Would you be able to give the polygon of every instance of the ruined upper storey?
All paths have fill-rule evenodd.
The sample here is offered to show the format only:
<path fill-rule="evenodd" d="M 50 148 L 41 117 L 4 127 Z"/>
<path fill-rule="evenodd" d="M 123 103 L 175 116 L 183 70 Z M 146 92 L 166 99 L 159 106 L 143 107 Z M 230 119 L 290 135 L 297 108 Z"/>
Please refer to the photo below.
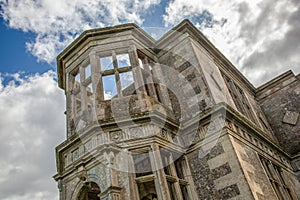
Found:
<path fill-rule="evenodd" d="M 181 122 L 190 120 L 198 114 L 218 103 L 225 103 L 238 111 L 245 121 L 262 130 L 269 139 L 276 141 L 269 125 L 255 98 L 255 89 L 239 71 L 207 40 L 205 36 L 188 21 L 185 20 L 157 40 L 154 39 L 134 24 L 128 24 L 86 31 L 57 57 L 58 68 L 59 86 L 65 90 L 67 99 L 68 136 L 72 135 L 77 132 L 88 123 L 122 119 L 155 111 L 166 116 L 176 124 Z"/>

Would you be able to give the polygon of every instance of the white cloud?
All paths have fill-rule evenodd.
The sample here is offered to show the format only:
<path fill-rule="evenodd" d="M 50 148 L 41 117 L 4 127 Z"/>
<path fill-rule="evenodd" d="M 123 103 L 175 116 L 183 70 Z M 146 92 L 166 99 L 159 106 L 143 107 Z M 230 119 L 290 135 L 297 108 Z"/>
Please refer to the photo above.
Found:
<path fill-rule="evenodd" d="M 23 77 L 18 73 L 10 75 L 0 75 L 1 84 L 0 91 L 0 136 L 1 140 L 0 151 L 0 199 L 9 200 L 21 199 L 48 200 L 58 199 L 58 192 L 56 184 L 52 177 L 56 173 L 55 164 L 55 154 L 54 149 L 65 137 L 65 117 L 63 113 L 65 108 L 63 91 L 57 88 L 57 84 L 54 79 L 55 73 L 50 71 L 40 75 L 35 75 Z M 10 83 L 5 86 L 1 83 L 6 76 L 15 77 Z"/>
<path fill-rule="evenodd" d="M 299 15 L 299 1 L 295 0 L 284 0 L 280 1 L 264 0 L 254 0 L 250 2 L 245 0 L 225 1 L 213 0 L 209 1 L 201 0 L 174 0 L 168 4 L 164 20 L 166 25 L 174 25 L 184 18 L 190 18 L 196 25 L 216 46 L 236 66 L 247 76 L 254 85 L 258 85 L 283 72 L 291 68 L 298 74 L 300 71 L 300 57 L 297 55 L 300 49 L 299 37 L 292 37 L 300 33 L 299 18 L 294 17 Z M 210 14 L 206 21 L 200 23 L 203 19 L 203 14 Z"/>
<path fill-rule="evenodd" d="M 126 22 L 134 22 L 140 24 L 143 22 L 142 16 L 152 5 L 156 5 L 160 3 L 160 0 L 133 0 L 118 0 L 114 1 L 106 0 L 63 0 L 65 1 L 57 0 L 0 0 L 2 4 L 2 14 L 4 19 L 9 22 L 9 27 L 31 32 L 36 34 L 35 41 L 29 42 L 26 44 L 28 50 L 41 61 L 44 61 L 49 63 L 53 62 L 57 54 L 79 34 L 88 29 L 118 24 Z"/>

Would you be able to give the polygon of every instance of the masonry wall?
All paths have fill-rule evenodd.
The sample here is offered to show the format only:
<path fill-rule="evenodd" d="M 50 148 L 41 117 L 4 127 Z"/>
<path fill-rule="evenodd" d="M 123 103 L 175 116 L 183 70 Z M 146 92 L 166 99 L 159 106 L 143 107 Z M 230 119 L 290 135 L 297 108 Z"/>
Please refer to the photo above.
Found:
<path fill-rule="evenodd" d="M 259 157 L 259 153 L 263 157 L 264 157 L 271 162 L 279 166 L 281 166 L 282 172 L 284 179 L 285 184 L 289 187 L 291 195 L 293 199 L 299 199 L 299 189 L 300 185 L 296 178 L 291 169 L 284 166 L 284 165 L 274 158 L 269 156 L 268 154 L 260 151 L 260 152 L 256 149 L 247 145 L 246 144 L 231 136 L 231 140 L 234 148 L 236 152 L 246 178 L 255 199 L 278 199 L 275 192 L 270 180 L 265 170 Z"/>
<path fill-rule="evenodd" d="M 196 149 L 188 155 L 189 162 L 195 186 L 199 199 L 228 199 L 232 198 L 243 199 L 254 199 L 251 193 L 245 177 L 242 170 L 228 135 L 223 135 L 225 136 L 220 137 L 218 141 L 210 151 L 208 154 L 202 157 L 200 148 Z"/>
<path fill-rule="evenodd" d="M 259 160 L 257 153 L 247 146 L 236 139 L 232 137 L 230 137 L 234 148 L 237 154 L 238 159 L 240 163 L 248 183 L 251 189 L 252 193 L 252 194 L 255 198 L 256 199 L 277 199 L 276 195 L 273 190 L 270 182 L 263 169 L 263 167 Z"/>
<path fill-rule="evenodd" d="M 117 37 L 103 40 L 97 37 L 93 42 L 86 41 L 70 54 L 66 60 L 65 65 L 67 105 L 68 139 L 57 148 L 58 170 L 56 178 L 59 182 L 62 200 L 76 198 L 87 180 L 96 183 L 103 193 L 100 199 L 113 199 L 107 194 L 112 186 L 117 186 L 116 199 L 137 199 L 137 191 L 134 176 L 130 171 L 114 170 L 128 164 L 128 157 L 116 153 L 123 149 L 136 149 L 151 145 L 158 139 L 163 146 L 171 144 L 173 149 L 179 152 L 186 150 L 190 173 L 188 180 L 190 185 L 200 199 L 278 199 L 261 161 L 262 156 L 282 167 L 287 186 L 291 188 L 293 199 L 300 198 L 300 185 L 292 170 L 293 165 L 295 171 L 300 172 L 299 143 L 300 122 L 299 118 L 300 108 L 300 88 L 299 77 L 288 73 L 255 91 L 238 73 L 231 72 L 226 74 L 240 89 L 236 94 L 241 97 L 245 97 L 248 110 L 241 115 L 230 93 L 230 87 L 226 87 L 226 81 L 213 55 L 207 50 L 207 46 L 197 42 L 196 38 L 186 32 L 157 42 L 157 49 L 149 49 L 131 36 L 132 31 L 127 31 Z M 152 61 L 153 69 L 162 69 L 152 73 L 158 73 L 159 77 L 165 77 L 159 84 L 167 86 L 167 91 L 162 95 L 170 99 L 162 104 L 148 97 L 134 95 L 130 97 L 117 98 L 110 101 L 100 102 L 98 93 L 97 79 L 100 73 L 92 70 L 93 74 L 91 78 L 95 88 L 94 115 L 90 123 L 83 124 L 81 129 L 75 132 L 74 116 L 71 95 L 72 73 L 85 65 L 86 60 L 98 67 L 95 53 L 133 46 Z M 224 104 L 215 105 L 224 102 L 231 106 L 223 106 L 226 114 L 221 112 L 211 113 L 215 108 Z M 220 135 L 214 137 L 214 131 L 206 135 L 208 129 L 214 130 L 219 127 Z M 177 125 L 183 129 L 181 137 L 176 136 Z M 124 126 L 122 130 L 113 122 L 118 122 L 117 115 Z M 215 123 L 212 118 L 223 119 L 223 124 Z M 278 146 L 271 127 L 283 148 Z M 156 120 L 159 126 L 149 123 L 150 119 Z M 188 133 L 191 129 L 197 132 L 196 136 Z M 290 154 L 295 156 L 292 164 Z M 176 130 L 166 131 L 171 127 Z M 157 182 L 161 187 L 163 182 Z M 249 118 L 250 108 L 252 113 Z M 132 188 L 136 189 L 135 193 Z"/>
<path fill-rule="evenodd" d="M 158 58 L 161 65 L 162 70 L 166 84 L 169 90 L 169 95 L 171 102 L 173 106 L 174 113 L 182 120 L 186 120 L 190 119 L 197 114 L 207 108 L 212 106 L 214 103 L 210 92 L 204 76 L 200 68 L 201 68 L 196 55 L 192 47 L 190 38 L 185 35 L 181 35 L 172 43 L 168 44 L 168 46 L 161 45 L 159 48 L 161 48 L 161 52 L 158 54 Z M 164 50 L 168 48 L 167 52 Z"/>
<path fill-rule="evenodd" d="M 270 82 L 272 83 L 265 88 L 259 88 L 258 95 L 258 99 L 265 114 L 280 144 L 287 152 L 291 154 L 297 154 L 300 150 L 300 134 L 300 121 L 299 117 L 300 109 L 300 76 L 294 76 L 291 72 L 282 77 L 280 81 L 275 80 Z"/>

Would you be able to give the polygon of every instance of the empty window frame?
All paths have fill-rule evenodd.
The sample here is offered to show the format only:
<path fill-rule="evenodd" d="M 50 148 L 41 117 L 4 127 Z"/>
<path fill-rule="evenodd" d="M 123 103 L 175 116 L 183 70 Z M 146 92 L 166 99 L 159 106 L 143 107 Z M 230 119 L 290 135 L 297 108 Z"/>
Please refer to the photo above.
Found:
<path fill-rule="evenodd" d="M 238 111 L 242 113 L 244 115 L 248 117 L 251 121 L 256 122 L 253 112 L 245 94 L 240 87 L 233 82 L 230 78 L 223 74 L 223 77 L 229 92 L 236 106 Z"/>
<path fill-rule="evenodd" d="M 179 155 L 177 154 L 164 149 L 160 150 L 162 161 L 162 163 L 166 177 L 171 200 L 172 199 L 176 199 L 175 197 L 179 195 L 181 195 L 176 193 L 174 182 L 178 182 L 183 199 L 189 199 L 188 188 L 187 190 L 188 184 L 188 183 L 185 179 L 185 171 L 188 169 L 185 169 L 185 163 L 184 165 L 185 160 L 183 155 Z"/>
<path fill-rule="evenodd" d="M 160 94 L 159 87 L 159 80 L 153 76 L 153 70 L 154 62 L 149 58 L 142 53 L 140 52 L 138 52 L 138 59 L 139 65 L 141 68 L 143 78 L 144 86 L 145 84 L 146 93 L 149 97 L 150 96 L 160 102 L 161 102 L 159 95 Z"/>
<path fill-rule="evenodd" d="M 269 160 L 261 156 L 259 156 L 264 169 L 275 192 L 277 196 L 280 200 L 293 200 L 290 189 L 287 185 L 285 181 L 283 176 L 283 172 L 281 168 L 280 167 Z"/>
<path fill-rule="evenodd" d="M 80 89 L 81 91 L 80 84 L 81 86 L 80 79 L 80 74 L 78 69 L 75 73 L 70 76 L 73 82 L 72 83 L 71 89 L 72 93 L 73 111 L 74 115 L 76 116 L 80 114 L 82 109 L 81 110 L 82 105 L 81 104 L 81 96 Z"/>
<path fill-rule="evenodd" d="M 130 62 L 130 58 L 128 53 L 123 53 L 119 54 L 111 53 L 113 54 L 105 57 L 100 57 L 100 64 L 101 68 L 102 80 L 104 96 L 104 100 L 108 100 L 113 98 L 135 94 L 134 79 L 132 71 L 132 67 Z"/>
<path fill-rule="evenodd" d="M 90 107 L 90 109 L 93 105 L 94 94 L 93 92 L 91 75 L 91 65 L 88 63 L 83 64 L 85 65 L 80 66 L 73 72 L 71 72 L 70 77 L 72 81 L 71 88 L 72 93 L 73 97 L 72 99 L 74 107 L 73 106 L 73 111 L 75 115 L 76 116 L 80 115 L 82 111 L 82 108 L 86 106 L 87 108 Z M 89 105 L 82 105 L 82 100 L 83 96 L 85 99 L 86 96 L 87 100 L 86 103 Z M 82 93 L 86 94 L 82 95 Z"/>
<path fill-rule="evenodd" d="M 140 177 L 149 175 L 153 174 L 153 171 L 151 165 L 150 157 L 149 152 L 142 152 L 144 153 L 139 153 L 133 154 L 133 160 L 135 172 L 136 177 Z"/>
<path fill-rule="evenodd" d="M 150 180 L 143 182 L 139 182 L 137 183 L 139 195 L 139 198 L 142 200 L 157 200 L 158 198 L 155 185 L 154 180 Z"/>

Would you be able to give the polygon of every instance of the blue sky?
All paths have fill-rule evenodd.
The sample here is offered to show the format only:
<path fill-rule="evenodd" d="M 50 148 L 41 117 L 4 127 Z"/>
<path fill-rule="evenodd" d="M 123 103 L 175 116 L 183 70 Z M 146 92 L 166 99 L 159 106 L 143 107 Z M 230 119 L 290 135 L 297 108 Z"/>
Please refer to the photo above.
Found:
<path fill-rule="evenodd" d="M 89 7 L 81 8 L 87 5 L 78 3 L 74 5 L 73 11 L 64 11 L 63 8 L 68 6 L 67 3 L 60 3 L 57 7 L 50 5 L 49 1 L 31 1 L 21 1 L 17 4 L 15 0 L 9 1 L 1 0 L 1 10 L 2 16 L 0 20 L 1 63 L 0 70 L 1 74 L 22 72 L 26 74 L 43 73 L 49 70 L 56 70 L 55 56 L 83 31 L 91 28 L 109 26 L 129 22 L 136 23 L 147 31 L 159 28 L 164 32 L 185 18 L 189 19 L 234 63 L 254 85 L 258 85 L 283 72 L 289 67 L 297 70 L 298 59 L 290 55 L 291 59 L 286 60 L 284 56 L 277 55 L 281 50 L 273 51 L 272 47 L 286 48 L 296 50 L 300 47 L 295 44 L 288 48 L 293 42 L 284 37 L 292 31 L 296 32 L 298 28 L 291 25 L 292 13 L 297 13 L 297 4 L 289 3 L 287 7 L 283 9 L 283 3 L 272 3 L 271 7 L 275 9 L 274 15 L 269 11 L 270 4 L 257 0 L 250 4 L 246 1 L 239 0 L 221 4 L 214 5 L 213 1 L 203 6 L 201 0 L 195 4 L 192 0 L 188 1 L 177 0 L 173 1 L 160 0 L 142 1 L 137 6 L 131 1 L 123 1 L 119 9 L 111 10 L 115 5 L 106 1 L 86 1 L 93 6 L 94 16 L 87 14 Z M 68 26 L 72 20 L 72 14 L 76 15 L 74 21 L 78 18 L 78 23 Z M 275 70 L 269 71 L 269 65 L 275 65 Z M 269 63 L 270 56 L 275 58 L 274 63 Z M 252 19 L 247 20 L 247 15 L 251 15 Z M 283 20 L 282 15 L 288 13 Z M 55 12 L 59 7 L 63 9 Z M 132 15 L 126 15 L 131 11 Z M 4 83 L 8 84 L 6 78 Z"/>
<path fill-rule="evenodd" d="M 3 84 L 5 85 L 14 78 L 8 76 L 4 76 L 7 74 L 11 74 L 20 73 L 21 76 L 30 75 L 38 73 L 41 74 L 46 72 L 50 70 L 56 70 L 55 63 L 50 64 L 45 62 L 39 62 L 31 53 L 26 50 L 26 42 L 34 40 L 35 34 L 28 32 L 24 32 L 20 30 L 10 28 L 6 22 L 0 16 L 0 45 L 1 43 L 0 52 L 0 57 L 1 61 L 0 68 L 0 72 L 3 78 Z"/>
<path fill-rule="evenodd" d="M 3 17 L 0 17 L 0 41 L 1 45 L 0 50 L 1 59 L 0 72 L 3 76 L 3 84 L 5 85 L 14 78 L 4 75 L 9 74 L 20 73 L 21 76 L 31 75 L 37 73 L 42 74 L 50 70 L 56 71 L 56 65 L 55 60 L 47 61 L 40 60 L 31 53 L 26 47 L 26 43 L 34 41 L 37 34 L 31 31 L 32 30 L 26 31 L 20 30 L 20 28 L 13 28 L 9 27 L 9 21 L 3 19 Z M 142 24 L 138 24 L 142 27 L 146 25 L 146 29 L 148 29 L 160 27 L 164 32 L 168 30 L 168 28 L 164 27 L 163 22 L 160 17 L 152 17 L 155 16 L 161 16 L 164 14 L 167 1 L 164 1 L 159 4 L 152 6 L 154 8 L 145 12 L 144 22 Z M 58 50 L 62 50 L 62 48 Z M 56 52 L 59 53 L 59 51 Z"/>
<path fill-rule="evenodd" d="M 1 46 L 0 50 L 1 56 L 1 64 L 0 68 L 1 72 L 14 73 L 21 70 L 25 70 L 29 73 L 34 73 L 38 72 L 40 73 L 44 72 L 49 69 L 49 65 L 44 63 L 38 63 L 36 59 L 33 55 L 26 51 L 25 42 L 29 41 L 34 39 L 34 34 L 30 33 L 24 33 L 23 31 L 9 28 L 7 22 L 3 21 L 3 18 L 0 18 L 0 33 L 1 37 L 0 38 Z M 46 68 L 43 71 L 42 68 Z M 40 66 L 43 65 L 43 67 Z"/>
<path fill-rule="evenodd" d="M 300 4 L 299 0 L 235 0 L 229 1 L 209 0 L 143 0 L 139 1 L 125 0 L 84 0 L 0 0 L 0 99 L 0 199 L 7 200 L 49 200 L 58 199 L 56 184 L 51 177 L 55 172 L 55 162 L 54 147 L 65 139 L 65 99 L 63 91 L 57 87 L 55 57 L 71 42 L 86 29 L 109 26 L 130 22 L 134 22 L 147 31 L 159 30 L 165 32 L 185 18 L 190 19 L 206 36 L 254 85 L 258 86 L 276 76 L 290 69 L 296 74 L 300 73 L 300 43 L 299 39 L 300 31 Z"/>

